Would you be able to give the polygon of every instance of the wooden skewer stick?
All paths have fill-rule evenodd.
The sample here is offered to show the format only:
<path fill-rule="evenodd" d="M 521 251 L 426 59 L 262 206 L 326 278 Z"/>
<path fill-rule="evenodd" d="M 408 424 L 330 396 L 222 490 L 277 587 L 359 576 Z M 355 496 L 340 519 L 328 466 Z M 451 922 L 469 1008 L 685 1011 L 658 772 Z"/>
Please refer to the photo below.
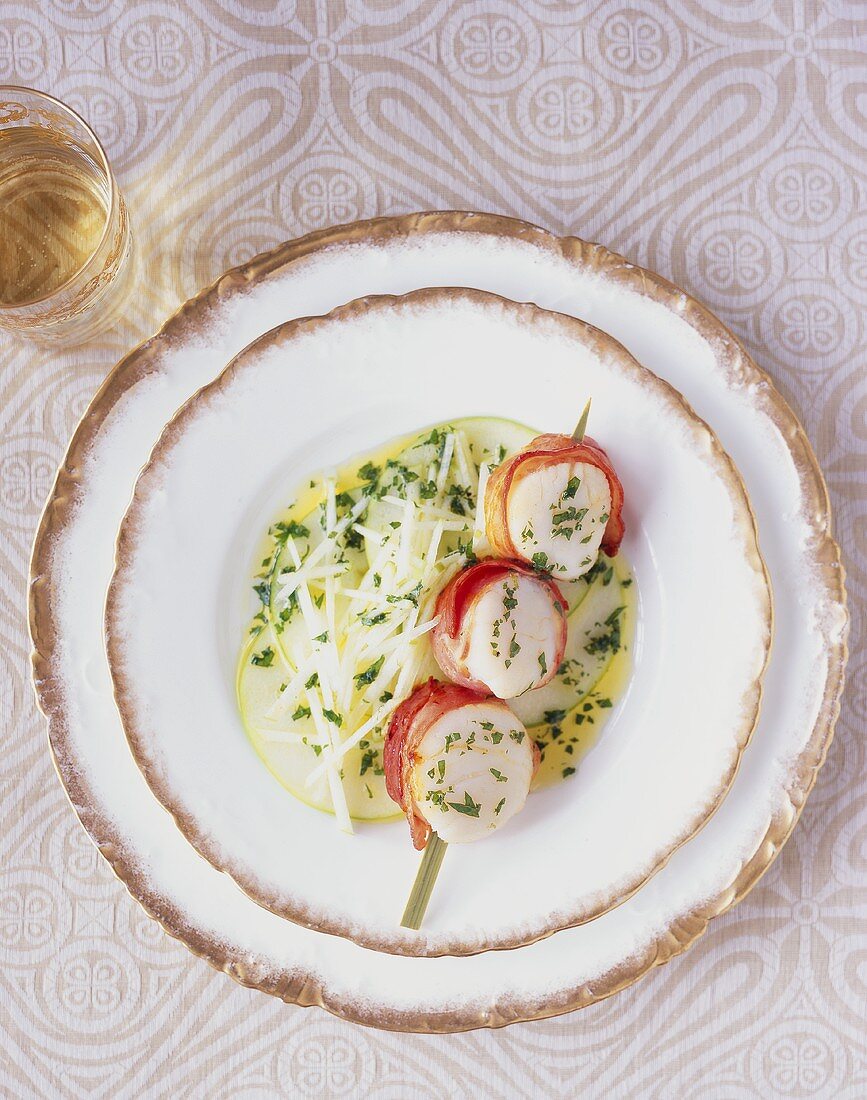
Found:
<path fill-rule="evenodd" d="M 401 922 L 402 927 L 416 930 L 420 928 L 448 845 L 433 831 L 428 840 Z"/>
<path fill-rule="evenodd" d="M 583 441 L 589 416 L 592 400 L 592 398 L 588 400 L 575 429 L 572 434 L 572 438 L 574 442 L 579 444 Z"/>

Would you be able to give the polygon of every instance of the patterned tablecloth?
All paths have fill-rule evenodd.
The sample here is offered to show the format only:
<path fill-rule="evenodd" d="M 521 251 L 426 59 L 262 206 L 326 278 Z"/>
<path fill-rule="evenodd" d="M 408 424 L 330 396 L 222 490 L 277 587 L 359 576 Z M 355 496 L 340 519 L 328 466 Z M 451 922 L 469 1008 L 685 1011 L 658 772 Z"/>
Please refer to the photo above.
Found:
<path fill-rule="evenodd" d="M 0 1094 L 4 1097 L 358 1097 L 455 1096 L 862 1097 L 867 1095 L 867 776 L 864 735 L 867 718 L 867 331 L 867 9 L 863 2 L 570 0 L 0 0 L 0 80 L 48 89 L 88 116 L 104 141 L 130 203 L 145 274 L 123 328 L 83 348 L 48 354 L 0 335 L 0 739 Z M 72 428 L 109 366 L 181 301 L 229 267 L 284 239 L 336 222 L 444 206 L 487 209 L 595 239 L 666 275 L 705 301 L 730 325 L 799 411 L 827 475 L 847 564 L 853 617 L 849 691 L 830 756 L 793 839 L 757 889 L 688 953 L 615 998 L 569 1018 L 460 1037 L 404 1037 L 370 1031 L 242 989 L 197 960 L 147 919 L 98 857 L 70 809 L 52 768 L 30 686 L 24 611 L 29 547 L 43 500 Z"/>

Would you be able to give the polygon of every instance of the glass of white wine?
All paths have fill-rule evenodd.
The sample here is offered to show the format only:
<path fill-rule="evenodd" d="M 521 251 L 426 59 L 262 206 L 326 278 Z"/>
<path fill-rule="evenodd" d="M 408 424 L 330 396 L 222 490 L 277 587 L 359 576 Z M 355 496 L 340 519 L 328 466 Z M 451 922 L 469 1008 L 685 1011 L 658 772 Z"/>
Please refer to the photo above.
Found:
<path fill-rule="evenodd" d="M 119 319 L 131 283 L 131 237 L 127 209 L 102 146 L 87 123 L 62 102 L 35 89 L 0 85 L 0 328 L 44 340 L 81 342 Z"/>

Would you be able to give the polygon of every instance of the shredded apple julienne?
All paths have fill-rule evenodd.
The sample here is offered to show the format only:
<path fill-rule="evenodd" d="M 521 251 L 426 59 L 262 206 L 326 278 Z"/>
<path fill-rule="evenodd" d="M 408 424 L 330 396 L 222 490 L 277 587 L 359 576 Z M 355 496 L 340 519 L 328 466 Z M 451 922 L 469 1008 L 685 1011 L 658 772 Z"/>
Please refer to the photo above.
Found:
<path fill-rule="evenodd" d="M 446 571 L 459 568 L 471 559 L 479 464 L 472 458 L 463 432 L 434 429 L 397 459 L 362 464 L 350 488 L 338 488 L 336 476 L 321 479 L 321 500 L 303 521 L 278 522 L 271 530 L 273 544 L 255 588 L 263 604 L 259 625 L 271 624 L 280 651 L 291 673 L 259 729 L 265 739 L 291 716 L 293 731 L 322 758 L 304 780 L 308 788 L 325 775 L 340 826 L 352 830 L 344 789 L 348 753 L 361 747 L 358 775 L 383 776 L 381 753 L 385 729 L 392 712 L 420 678 L 435 671 L 428 647 L 416 644 L 434 627 L 429 597 Z"/>
<path fill-rule="evenodd" d="M 314 807 L 334 811 L 341 829 L 352 831 L 352 819 L 383 819 L 398 811 L 386 789 L 383 750 L 387 727 L 398 705 L 431 676 L 441 677 L 430 642 L 438 621 L 436 599 L 475 557 L 490 554 L 484 531 L 483 504 L 488 473 L 534 438 L 530 430 L 506 421 L 479 419 L 435 427 L 413 440 L 345 470 L 305 483 L 294 505 L 272 526 L 253 587 L 260 604 L 239 669 L 239 700 L 249 736 L 270 769 L 291 792 Z M 607 682 L 624 647 L 626 568 L 601 556 L 581 580 L 559 583 L 569 614 L 565 649 L 555 637 L 523 654 L 513 651 L 525 638 L 510 618 L 511 607 L 494 616 L 488 631 L 501 633 L 500 677 L 518 670 L 522 678 L 508 707 L 542 749 L 542 765 L 536 781 L 549 782 L 569 774 L 605 715 L 607 701 L 619 684 Z M 548 581 L 533 569 L 516 567 L 534 591 L 547 592 Z M 468 779 L 463 789 L 444 801 L 468 807 L 466 793 L 479 805 Z M 469 810 L 453 810 L 450 821 L 476 822 Z M 438 798 L 435 772 L 429 805 Z M 512 691 L 507 679 L 498 683 L 502 694 Z M 500 602 L 515 600 L 502 586 Z"/>

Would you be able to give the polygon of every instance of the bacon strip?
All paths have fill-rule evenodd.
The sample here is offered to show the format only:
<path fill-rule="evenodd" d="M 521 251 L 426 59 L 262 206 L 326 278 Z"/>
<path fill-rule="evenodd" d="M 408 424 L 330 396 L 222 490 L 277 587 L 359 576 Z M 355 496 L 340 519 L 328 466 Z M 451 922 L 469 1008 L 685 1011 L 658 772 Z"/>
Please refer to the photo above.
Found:
<path fill-rule="evenodd" d="M 421 814 L 412 796 L 409 781 L 416 751 L 428 729 L 446 713 L 461 706 L 485 701 L 489 696 L 459 685 L 441 682 L 431 678 L 424 684 L 419 686 L 393 713 L 386 736 L 383 755 L 386 788 L 389 796 L 405 811 L 414 847 L 418 850 L 424 849 L 432 830 L 429 824 Z"/>
<path fill-rule="evenodd" d="M 513 482 L 553 461 L 562 462 L 583 463 L 597 467 L 604 473 L 608 481 L 611 498 L 610 514 L 601 543 L 601 549 L 612 558 L 618 553 L 625 531 L 622 513 L 624 495 L 622 485 L 604 449 L 588 436 L 578 444 L 570 436 L 555 434 L 544 434 L 537 437 L 494 470 L 487 483 L 484 505 L 487 537 L 495 553 L 508 557 L 522 556 L 509 534 L 508 513 L 508 499 Z"/>
<path fill-rule="evenodd" d="M 556 583 L 525 563 L 515 560 L 485 559 L 467 567 L 454 577 L 438 595 L 435 612 L 438 622 L 432 633 L 432 644 L 437 661 L 444 673 L 456 682 L 475 690 L 488 693 L 488 686 L 468 676 L 465 662 L 470 640 L 462 636 L 465 618 L 468 611 L 490 586 L 501 582 L 506 575 L 514 573 L 528 577 L 548 588 L 554 604 L 560 608 L 560 636 L 558 644 L 558 659 L 552 662 L 547 674 L 536 686 L 541 687 L 555 675 L 565 649 L 567 637 L 566 615 L 568 604 Z"/>

